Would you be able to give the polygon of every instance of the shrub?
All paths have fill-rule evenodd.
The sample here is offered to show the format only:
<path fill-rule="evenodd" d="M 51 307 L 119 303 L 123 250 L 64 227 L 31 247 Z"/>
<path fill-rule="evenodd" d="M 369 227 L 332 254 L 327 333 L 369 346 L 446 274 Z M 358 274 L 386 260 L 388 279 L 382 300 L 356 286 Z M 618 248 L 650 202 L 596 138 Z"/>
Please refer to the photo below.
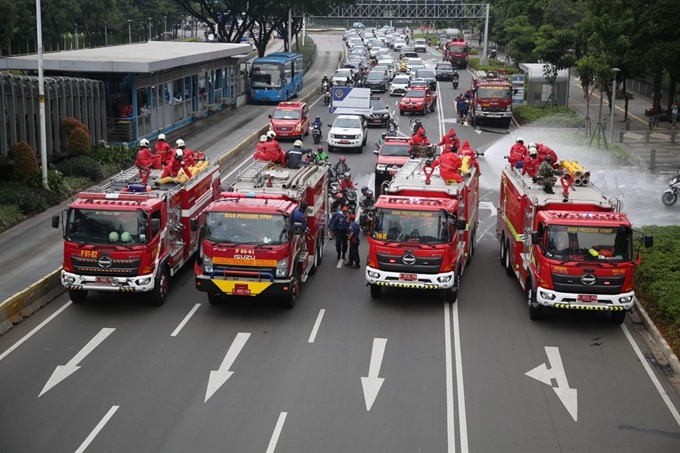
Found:
<path fill-rule="evenodd" d="M 89 130 L 86 125 L 79 120 L 75 118 L 71 117 L 66 117 L 61 120 L 60 125 L 61 129 L 69 136 L 73 130 L 77 128 L 83 129 L 89 133 Z"/>
<path fill-rule="evenodd" d="M 14 157 L 14 165 L 13 170 L 15 180 L 21 183 L 29 185 L 33 185 L 40 180 L 40 168 L 37 159 L 33 150 L 27 143 L 22 141 L 12 144 L 12 150 Z"/>
<path fill-rule="evenodd" d="M 2 204 L 0 207 L 0 231 L 11 227 L 19 223 L 23 219 L 23 215 L 18 205 L 14 204 Z"/>
<path fill-rule="evenodd" d="M 59 203 L 60 199 L 60 194 L 38 187 L 31 187 L 15 182 L 9 182 L 0 186 L 0 205 L 14 205 L 18 206 L 22 213 L 28 215 L 39 213 L 50 207 Z"/>
<path fill-rule="evenodd" d="M 504 69 L 506 75 L 510 75 L 519 73 L 521 71 L 519 69 L 513 66 L 506 66 L 502 60 L 494 59 L 488 59 L 488 64 L 482 64 L 480 61 L 481 57 L 479 58 L 473 57 L 468 59 L 468 64 L 476 70 L 489 72 L 491 71 L 498 72 L 502 69 Z"/>
<path fill-rule="evenodd" d="M 103 179 L 103 174 L 101 164 L 89 156 L 79 156 L 77 157 L 68 159 L 55 165 L 55 168 L 65 176 L 76 176 L 85 177 L 92 181 L 98 181 Z"/>
<path fill-rule="evenodd" d="M 69 135 L 67 145 L 67 154 L 70 156 L 76 156 L 88 154 L 91 149 L 91 138 L 88 131 L 79 127 L 75 127 Z"/>
<path fill-rule="evenodd" d="M 316 57 L 317 46 L 311 37 L 307 36 L 306 35 L 303 45 L 299 46 L 299 50 L 295 50 L 303 55 L 303 63 L 306 68 L 310 67 L 313 63 Z"/>
<path fill-rule="evenodd" d="M 48 169 L 48 185 L 51 190 L 62 194 L 66 194 L 65 190 L 63 174 L 54 168 L 54 166 L 50 166 L 52 167 Z"/>
<path fill-rule="evenodd" d="M 576 128 L 582 123 L 583 119 L 573 111 L 564 107 L 554 107 L 554 111 L 551 113 L 549 106 L 544 107 L 543 105 L 538 106 L 516 105 L 513 108 L 513 116 L 520 125 L 526 125 L 555 128 Z"/>
<path fill-rule="evenodd" d="M 138 150 L 134 148 L 129 148 L 123 145 L 117 146 L 99 146 L 93 149 L 89 154 L 89 156 L 104 165 L 114 165 L 117 170 L 125 169 L 130 167 L 133 165 L 137 155 Z"/>

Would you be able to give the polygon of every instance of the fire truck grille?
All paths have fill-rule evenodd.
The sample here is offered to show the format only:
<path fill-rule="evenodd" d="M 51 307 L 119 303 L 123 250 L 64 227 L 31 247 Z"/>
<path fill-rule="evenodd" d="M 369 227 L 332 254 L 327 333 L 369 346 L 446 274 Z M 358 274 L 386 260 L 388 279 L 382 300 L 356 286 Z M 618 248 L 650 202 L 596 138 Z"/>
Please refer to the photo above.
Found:
<path fill-rule="evenodd" d="M 594 283 L 589 285 L 582 282 L 581 276 L 575 275 L 552 274 L 552 277 L 555 291 L 567 293 L 606 294 L 620 294 L 621 292 L 625 277 L 596 277 Z"/>
<path fill-rule="evenodd" d="M 442 262 L 442 258 L 416 257 L 414 263 L 406 259 L 409 264 L 406 264 L 403 256 L 396 256 L 377 254 L 378 264 L 378 269 L 391 272 L 430 274 L 436 274 L 440 272 Z"/>
<path fill-rule="evenodd" d="M 505 112 L 506 110 L 506 108 L 504 107 L 500 108 L 502 107 L 495 108 L 497 107 L 488 107 L 484 109 L 484 111 L 491 112 Z"/>
<path fill-rule="evenodd" d="M 224 278 L 225 270 L 229 276 L 228 271 L 239 271 L 259 272 L 271 274 L 272 276 L 276 276 L 276 268 L 267 268 L 244 266 L 240 267 L 236 266 L 214 265 L 214 274 L 215 278 Z"/>
<path fill-rule="evenodd" d="M 106 267 L 101 266 L 99 260 L 94 258 L 84 258 L 77 256 L 72 256 L 71 260 L 75 274 L 83 275 L 106 276 L 137 276 L 141 261 L 140 259 L 111 259 L 110 264 Z"/>

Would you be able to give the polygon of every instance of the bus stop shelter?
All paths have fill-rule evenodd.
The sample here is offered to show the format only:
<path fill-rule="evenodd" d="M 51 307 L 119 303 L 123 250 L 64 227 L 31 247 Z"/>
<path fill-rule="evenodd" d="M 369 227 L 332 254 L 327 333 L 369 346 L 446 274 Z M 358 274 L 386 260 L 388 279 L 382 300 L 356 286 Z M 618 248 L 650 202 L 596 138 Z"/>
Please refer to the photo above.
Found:
<path fill-rule="evenodd" d="M 105 140 L 116 143 L 136 143 L 142 138 L 152 138 L 161 133 L 167 133 L 220 109 L 236 104 L 240 75 L 239 66 L 245 61 L 252 48 L 248 43 L 229 44 L 221 43 L 149 41 L 151 42 L 99 48 L 92 48 L 44 54 L 43 68 L 46 77 L 72 77 L 104 81 L 106 103 L 105 114 Z M 0 70 L 24 70 L 37 74 L 38 64 L 37 54 L 21 56 L 0 58 Z M 77 118 L 86 123 L 88 118 Z"/>
<path fill-rule="evenodd" d="M 548 103 L 551 95 L 551 88 L 544 75 L 544 64 L 540 63 L 522 63 L 518 66 L 526 75 L 526 85 L 525 89 L 526 97 L 526 105 L 533 105 L 540 106 Z M 558 72 L 557 78 L 555 84 L 555 95 L 554 104 L 567 106 L 569 95 L 569 83 L 570 73 L 569 68 Z"/>

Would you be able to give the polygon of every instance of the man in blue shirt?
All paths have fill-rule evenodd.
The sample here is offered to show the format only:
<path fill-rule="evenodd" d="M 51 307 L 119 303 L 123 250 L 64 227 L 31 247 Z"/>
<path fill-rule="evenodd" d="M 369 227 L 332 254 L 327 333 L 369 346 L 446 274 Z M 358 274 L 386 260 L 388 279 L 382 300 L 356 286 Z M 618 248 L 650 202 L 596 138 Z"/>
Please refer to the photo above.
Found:
<path fill-rule="evenodd" d="M 349 216 L 350 225 L 349 223 L 349 235 L 347 241 L 349 244 L 349 260 L 345 265 L 352 268 L 360 268 L 359 246 L 360 240 L 359 233 L 360 235 L 360 225 L 356 222 L 354 213 Z"/>
<path fill-rule="evenodd" d="M 305 202 L 302 202 L 297 209 L 293 212 L 292 219 L 292 223 L 301 223 L 304 231 L 305 230 L 306 232 L 307 228 L 306 211 L 309 205 Z"/>
<path fill-rule="evenodd" d="M 349 225 L 348 206 L 343 206 L 341 211 L 331 220 L 330 228 L 331 238 L 335 237 L 336 244 L 337 258 L 338 260 L 342 259 L 346 259 L 346 254 L 348 246 L 348 240 L 347 240 Z"/>

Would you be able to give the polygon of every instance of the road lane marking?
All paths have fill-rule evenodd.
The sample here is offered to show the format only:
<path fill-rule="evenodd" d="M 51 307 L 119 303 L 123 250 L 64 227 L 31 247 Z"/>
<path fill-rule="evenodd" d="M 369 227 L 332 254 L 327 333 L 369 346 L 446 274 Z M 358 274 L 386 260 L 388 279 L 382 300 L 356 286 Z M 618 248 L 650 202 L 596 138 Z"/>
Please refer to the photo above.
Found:
<path fill-rule="evenodd" d="M 337 264 L 336 268 L 338 269 L 342 268 L 343 262 L 343 261 L 344 260 L 340 259 Z"/>
<path fill-rule="evenodd" d="M 467 419 L 466 414 L 464 388 L 462 364 L 462 358 L 459 321 L 458 308 L 459 303 L 455 303 L 453 307 L 454 349 L 455 347 L 456 363 L 456 379 L 458 395 L 458 405 L 459 425 L 461 449 L 461 453 L 468 453 Z"/>
<path fill-rule="evenodd" d="M 89 435 L 76 451 L 75 453 L 83 453 L 94 439 L 116 412 L 119 408 L 119 406 L 112 406 L 111 408 L 104 417 Z"/>
<path fill-rule="evenodd" d="M 207 402 L 211 397 L 235 372 L 229 370 L 242 350 L 245 344 L 251 335 L 250 333 L 239 332 L 233 341 L 222 362 L 218 370 L 211 371 L 207 388 L 204 402 Z"/>
<path fill-rule="evenodd" d="M 190 319 L 195 313 L 201 305 L 202 304 L 198 303 L 194 305 L 194 306 L 181 322 L 173 332 L 172 331 L 171 337 L 173 337 L 177 336 L 182 329 L 187 323 Z"/>
<path fill-rule="evenodd" d="M 117 329 L 113 328 L 102 328 L 66 365 L 60 366 L 62 365 L 57 366 L 40 393 L 39 397 L 64 380 L 81 368 L 78 364 L 83 360 L 100 344 Z"/>
<path fill-rule="evenodd" d="M 320 309 L 320 311 L 318 315 L 307 343 L 314 343 L 319 328 L 325 313 L 325 309 Z"/>
<path fill-rule="evenodd" d="M 379 375 L 382 361 L 383 361 L 387 340 L 386 338 L 374 338 L 369 366 L 368 377 L 361 377 L 362 387 L 367 411 L 370 411 L 385 380 L 384 378 L 380 378 Z"/>
<path fill-rule="evenodd" d="M 569 387 L 568 381 L 561 358 L 558 347 L 545 346 L 545 351 L 551 367 L 549 370 L 545 362 L 524 374 L 528 376 L 550 386 L 554 391 L 574 420 L 577 421 L 578 404 L 577 393 L 577 389 Z M 553 387 L 552 382 L 553 378 L 556 382 L 556 386 Z"/>
<path fill-rule="evenodd" d="M 451 342 L 451 326 L 450 303 L 444 303 L 445 325 L 445 358 L 446 380 L 446 415 L 447 439 L 448 453 L 456 453 L 455 437 L 453 389 L 453 374 Z"/>
<path fill-rule="evenodd" d="M 631 334 L 625 324 L 621 324 L 621 327 L 625 335 L 632 347 L 640 362 L 649 376 L 659 394 L 671 413 L 677 424 L 680 426 L 680 414 L 661 385 L 661 384 L 657 377 L 654 373 Z"/>
<path fill-rule="evenodd" d="M 0 362 L 7 356 L 41 329 L 73 303 L 70 300 L 66 303 L 54 313 L 25 336 L 12 346 L 0 355 Z"/>
<path fill-rule="evenodd" d="M 287 416 L 287 412 L 281 412 L 280 414 L 273 433 L 268 446 L 266 453 L 274 453 L 276 446 L 284 424 Z"/>

